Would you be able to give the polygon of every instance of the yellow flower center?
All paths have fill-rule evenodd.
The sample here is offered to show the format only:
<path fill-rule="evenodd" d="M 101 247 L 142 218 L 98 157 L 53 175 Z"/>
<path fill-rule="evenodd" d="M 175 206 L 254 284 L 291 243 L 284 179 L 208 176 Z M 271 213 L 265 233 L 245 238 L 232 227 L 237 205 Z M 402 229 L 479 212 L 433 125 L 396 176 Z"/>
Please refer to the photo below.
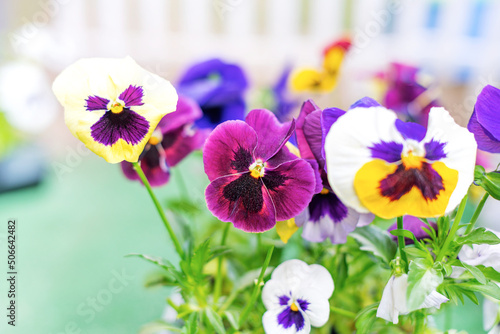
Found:
<path fill-rule="evenodd" d="M 124 102 L 118 99 L 115 101 L 110 101 L 107 106 L 110 111 L 115 114 L 118 114 L 122 112 L 124 108 Z"/>
<path fill-rule="evenodd" d="M 298 306 L 293 302 L 290 307 L 291 310 L 297 312 L 298 310 Z"/>
<path fill-rule="evenodd" d="M 325 195 L 329 193 L 329 190 L 325 188 L 323 188 L 320 193 L 320 194 Z"/>
<path fill-rule="evenodd" d="M 162 133 L 158 130 L 155 130 L 152 134 L 148 142 L 149 144 L 154 146 L 157 145 L 162 142 L 163 138 L 163 137 Z"/>
<path fill-rule="evenodd" d="M 257 179 L 264 176 L 265 169 L 265 165 L 260 159 L 255 162 L 249 167 L 250 173 L 251 176 Z"/>
<path fill-rule="evenodd" d="M 424 157 L 416 155 L 414 155 L 411 151 L 407 154 L 401 157 L 403 165 L 404 165 L 406 169 L 415 168 L 420 169 L 424 160 Z"/>

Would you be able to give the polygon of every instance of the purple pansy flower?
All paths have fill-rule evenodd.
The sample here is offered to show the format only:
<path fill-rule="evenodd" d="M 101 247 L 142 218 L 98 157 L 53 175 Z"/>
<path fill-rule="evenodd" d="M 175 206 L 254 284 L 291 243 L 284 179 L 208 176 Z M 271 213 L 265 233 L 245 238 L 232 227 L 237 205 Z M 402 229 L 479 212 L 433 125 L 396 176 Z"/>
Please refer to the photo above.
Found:
<path fill-rule="evenodd" d="M 429 229 L 429 226 L 419 218 L 409 215 L 405 215 L 403 218 L 403 229 L 411 231 L 418 241 L 425 238 L 429 238 L 429 236 L 423 228 Z M 395 223 L 389 227 L 388 231 L 397 230 L 397 223 Z M 437 231 L 437 225 L 434 221 L 429 221 L 430 225 Z M 409 238 L 405 238 L 405 244 L 412 244 L 415 242 Z M 392 235 L 392 239 L 396 241 L 397 240 L 397 236 Z"/>
<path fill-rule="evenodd" d="M 189 154 L 193 151 L 201 148 L 209 134 L 211 130 L 205 129 L 197 129 L 193 127 L 193 123 L 202 116 L 201 108 L 192 100 L 188 98 L 180 96 L 175 111 L 167 115 L 161 120 L 153 133 L 139 159 L 142 168 L 148 180 L 152 186 L 160 186 L 165 184 L 169 181 L 170 175 L 170 168 L 176 165 Z M 132 180 L 140 180 L 131 163 L 126 162 L 122 162 L 121 167 L 126 177 Z"/>
<path fill-rule="evenodd" d="M 399 63 L 392 63 L 388 75 L 388 88 L 384 100 L 384 105 L 388 108 L 399 113 L 405 114 L 419 123 L 426 126 L 429 112 L 431 108 L 439 106 L 438 102 L 425 96 L 426 88 L 417 82 L 417 75 L 419 68 Z"/>
<path fill-rule="evenodd" d="M 309 265 L 302 261 L 294 259 L 280 264 L 273 272 L 271 278 L 265 285 L 262 292 L 262 300 L 267 310 L 262 319 L 265 332 L 269 334 L 305 334 L 310 333 L 312 327 L 321 327 L 328 321 L 330 310 L 329 301 L 334 289 L 334 283 L 330 273 L 323 266 L 315 264 Z"/>
<path fill-rule="evenodd" d="M 292 218 L 299 214 L 308 204 L 312 197 L 316 183 L 315 174 L 310 164 L 292 154 L 285 145 L 295 129 L 295 121 L 281 124 L 273 113 L 264 109 L 250 111 L 244 122 L 239 120 L 224 122 L 215 129 L 206 141 L 203 154 L 205 171 L 211 183 L 207 188 L 205 194 L 209 210 L 222 221 L 233 223 L 235 227 L 248 232 L 263 232 L 275 226 L 276 222 Z"/>
<path fill-rule="evenodd" d="M 235 64 L 226 63 L 219 59 L 212 59 L 194 65 L 185 72 L 181 78 L 177 87 L 179 94 L 187 96 L 195 100 L 200 106 L 203 112 L 203 117 L 196 122 L 197 126 L 204 128 L 212 128 L 221 123 L 227 120 L 243 119 L 245 115 L 245 108 L 244 93 L 248 85 L 247 79 L 241 67 Z"/>
<path fill-rule="evenodd" d="M 297 130 L 296 130 L 298 146 L 301 156 L 308 161 L 314 161 L 321 176 L 316 188 L 316 192 L 309 205 L 295 220 L 296 225 L 303 226 L 302 238 L 312 242 L 321 242 L 329 238 L 332 243 L 346 243 L 347 235 L 355 229 L 360 218 L 360 214 L 344 205 L 333 191 L 328 181 L 325 169 L 324 146 L 324 139 L 331 126 L 336 119 L 346 112 L 336 108 L 330 108 L 322 110 L 311 100 L 307 100 L 302 106 L 297 122 Z M 357 102 L 354 106 L 361 104 L 379 104 L 372 100 L 366 98 Z"/>
<path fill-rule="evenodd" d="M 485 151 L 493 153 L 500 153 L 500 122 L 498 121 L 500 101 L 500 89 L 487 85 L 481 92 L 478 97 L 471 117 L 467 127 L 469 131 L 473 133 L 479 149 Z"/>

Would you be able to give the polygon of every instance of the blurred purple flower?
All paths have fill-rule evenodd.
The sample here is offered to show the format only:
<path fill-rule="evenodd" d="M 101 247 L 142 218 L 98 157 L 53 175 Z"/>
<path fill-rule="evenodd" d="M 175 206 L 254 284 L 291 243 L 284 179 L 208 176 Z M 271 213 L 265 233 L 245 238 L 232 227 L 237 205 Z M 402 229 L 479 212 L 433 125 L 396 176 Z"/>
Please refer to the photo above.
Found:
<path fill-rule="evenodd" d="M 291 114 L 294 109 L 298 104 L 298 101 L 290 99 L 290 94 L 288 88 L 288 82 L 291 71 L 291 66 L 286 66 L 276 84 L 272 87 L 272 91 L 274 99 L 274 106 L 272 109 L 275 113 L 280 121 L 283 122 L 287 121 L 291 118 Z"/>
<path fill-rule="evenodd" d="M 403 218 L 403 229 L 411 231 L 418 241 L 425 238 L 430 238 L 428 234 L 421 228 L 430 228 L 427 224 L 418 218 L 410 215 L 405 215 Z M 397 223 L 395 223 L 389 227 L 388 231 L 397 230 Z M 411 239 L 405 237 L 405 244 L 412 244 L 415 242 Z M 435 222 L 429 221 L 430 225 L 437 231 L 437 225 Z M 397 241 L 397 236 L 392 235 L 393 240 Z"/>
<path fill-rule="evenodd" d="M 291 153 L 285 145 L 295 129 L 295 121 L 281 124 L 273 113 L 264 109 L 250 111 L 244 122 L 239 120 L 224 122 L 217 127 L 208 138 L 204 148 L 203 156 L 205 172 L 211 182 L 205 192 L 208 209 L 221 221 L 232 222 L 236 228 L 249 232 L 263 232 L 275 226 L 276 222 L 286 220 L 294 217 L 304 210 L 311 200 L 316 183 L 315 174 L 310 164 Z"/>
<path fill-rule="evenodd" d="M 176 165 L 194 150 L 201 149 L 206 139 L 211 131 L 207 129 L 197 129 L 192 125 L 196 120 L 202 117 L 202 112 L 198 105 L 193 100 L 179 95 L 176 111 L 166 115 L 162 118 L 141 155 L 139 159 L 142 168 L 148 180 L 152 186 L 160 186 L 165 184 L 169 181 L 170 175 L 170 168 Z M 132 180 L 141 180 L 130 162 L 122 162 L 121 167 L 126 177 Z"/>
<path fill-rule="evenodd" d="M 328 181 L 325 169 L 324 146 L 324 140 L 331 126 L 346 111 L 336 108 L 330 108 L 322 110 L 311 100 L 307 100 L 302 106 L 297 122 L 296 132 L 298 145 L 301 157 L 316 167 L 320 179 L 316 186 L 315 193 L 309 205 L 295 220 L 296 226 L 303 226 L 302 238 L 312 242 L 321 242 L 329 238 L 332 243 L 346 243 L 347 235 L 355 229 L 361 215 L 343 204 L 333 191 Z M 379 104 L 372 99 L 364 98 L 354 104 L 351 108 L 362 106 L 374 106 Z"/>
<path fill-rule="evenodd" d="M 410 117 L 410 120 L 414 120 L 426 127 L 429 112 L 432 107 L 440 106 L 436 100 L 433 100 L 425 95 L 427 88 L 421 85 L 417 81 L 417 72 L 420 70 L 416 67 L 398 63 L 392 63 L 387 76 L 388 88 L 384 100 L 384 105 L 388 108 L 399 113 L 402 113 Z"/>
<path fill-rule="evenodd" d="M 194 65 L 187 70 L 182 76 L 176 88 L 179 94 L 192 98 L 199 104 L 203 112 L 203 117 L 196 122 L 196 125 L 202 128 L 213 128 L 224 121 L 244 118 L 246 105 L 244 99 L 244 93 L 248 85 L 247 79 L 241 67 L 235 64 L 226 63 L 219 59 L 211 59 Z"/>
<path fill-rule="evenodd" d="M 472 114 L 467 127 L 469 131 L 473 133 L 479 149 L 485 151 L 493 153 L 500 153 L 500 123 L 498 119 L 498 111 L 500 107 L 500 89 L 487 85 L 481 92 L 478 97 Z"/>

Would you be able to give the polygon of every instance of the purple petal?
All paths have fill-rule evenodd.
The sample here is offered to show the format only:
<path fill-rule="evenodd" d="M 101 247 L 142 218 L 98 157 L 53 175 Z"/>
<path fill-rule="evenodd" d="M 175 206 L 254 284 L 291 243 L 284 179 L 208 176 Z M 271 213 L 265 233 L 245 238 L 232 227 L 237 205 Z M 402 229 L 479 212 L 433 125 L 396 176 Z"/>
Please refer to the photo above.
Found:
<path fill-rule="evenodd" d="M 395 121 L 395 125 L 397 129 L 402 135 L 405 139 L 411 139 L 415 140 L 419 142 L 424 139 L 424 138 L 426 134 L 426 128 L 419 124 L 410 122 L 404 122 L 398 119 Z"/>
<path fill-rule="evenodd" d="M 295 217 L 305 209 L 311 200 L 316 186 L 315 174 L 310 164 L 300 158 L 296 160 L 284 163 L 272 170 L 266 169 L 264 177 L 262 178 L 265 185 L 268 190 L 276 209 L 276 219 L 280 221 L 289 219 Z"/>
<path fill-rule="evenodd" d="M 340 109 L 336 108 L 329 108 L 322 111 L 321 118 L 322 134 L 321 155 L 324 160 L 325 158 L 325 150 L 324 152 L 325 140 L 327 135 L 330 130 L 331 126 L 336 122 L 338 118 L 345 114 L 346 112 Z M 326 163 L 325 165 L 325 171 L 326 169 Z"/>
<path fill-rule="evenodd" d="M 319 110 L 312 113 L 306 117 L 304 127 L 303 129 L 308 146 L 314 157 L 319 164 L 319 168 L 323 170 L 325 165 L 325 159 L 322 154 L 323 146 L 323 135 L 321 119 L 322 111 Z M 301 154 L 302 157 L 302 151 Z"/>
<path fill-rule="evenodd" d="M 242 121 L 228 121 L 218 125 L 206 140 L 203 152 L 204 170 L 211 182 L 219 177 L 248 171 L 251 164 L 254 162 L 253 153 L 257 144 L 257 134 L 249 125 Z"/>
<path fill-rule="evenodd" d="M 487 152 L 494 153 L 500 153 L 500 141 L 498 140 L 489 132 L 478 122 L 477 117 L 476 111 L 475 109 L 470 119 L 467 127 L 470 132 L 473 133 L 479 149 Z"/>
<path fill-rule="evenodd" d="M 245 119 L 246 123 L 256 131 L 258 139 L 258 143 L 254 153 L 255 158 L 259 158 L 266 161 L 276 155 L 286 143 L 292 134 L 295 128 L 295 121 L 285 123 L 281 124 L 273 113 L 265 109 L 255 109 L 250 112 Z"/>
<path fill-rule="evenodd" d="M 86 100 L 86 110 L 88 111 L 101 110 L 107 110 L 107 105 L 109 102 L 109 100 L 98 96 L 89 96 Z"/>
<path fill-rule="evenodd" d="M 201 119 L 196 122 L 196 126 L 203 128 L 212 128 L 225 121 L 230 120 L 243 120 L 245 115 L 245 110 L 246 106 L 243 99 L 239 98 L 229 103 L 219 105 L 211 106 L 202 106 L 203 116 Z"/>
<path fill-rule="evenodd" d="M 205 141 L 211 133 L 211 131 L 207 129 L 198 129 L 194 130 L 185 125 L 177 131 L 166 134 L 163 139 L 162 144 L 165 152 L 167 164 L 172 167 L 176 165 L 188 155 L 195 150 L 201 149 Z"/>
<path fill-rule="evenodd" d="M 446 145 L 446 143 L 442 143 L 433 139 L 432 140 L 424 145 L 426 152 L 425 158 L 428 160 L 434 161 L 446 158 L 446 153 L 444 152 L 444 148 Z"/>
<path fill-rule="evenodd" d="M 362 98 L 351 105 L 349 109 L 360 108 L 364 108 L 377 107 L 381 106 L 378 102 L 373 99 L 369 97 L 364 97 Z"/>
<path fill-rule="evenodd" d="M 348 214 L 348 209 L 332 191 L 327 194 L 318 194 L 314 196 L 309 205 L 310 220 L 314 222 L 319 222 L 320 218 L 327 215 L 335 222 L 339 222 L 346 218 Z"/>
<path fill-rule="evenodd" d="M 104 145 L 109 146 L 113 145 L 121 138 L 130 144 L 135 145 L 142 141 L 149 131 L 149 122 L 142 116 L 129 109 L 125 108 L 121 113 L 117 114 L 107 111 L 91 128 L 91 135 L 94 140 Z"/>
<path fill-rule="evenodd" d="M 299 116 L 296 121 L 296 136 L 299 150 L 302 158 L 309 159 L 313 159 L 314 155 L 311 150 L 309 146 L 308 142 L 305 136 L 304 129 L 306 119 L 312 112 L 318 111 L 321 118 L 321 111 L 312 100 L 308 100 L 303 103 Z"/>
<path fill-rule="evenodd" d="M 428 228 L 427 224 L 416 217 L 408 215 L 403 217 L 403 229 L 411 231 L 415 236 L 419 240 L 430 237 L 422 228 Z M 387 230 L 391 231 L 397 229 L 397 223 L 395 223 Z M 413 240 L 409 238 L 405 238 L 405 244 L 409 244 L 413 243 Z M 437 230 L 437 223 L 430 221 L 432 227 Z M 397 240 L 397 236 L 392 235 L 393 240 Z"/>
<path fill-rule="evenodd" d="M 382 159 L 390 163 L 394 163 L 401 160 L 401 156 L 403 148 L 403 146 L 401 143 L 391 142 L 387 142 L 383 141 L 375 144 L 373 146 L 368 148 L 371 150 L 371 156 L 374 158 Z"/>
<path fill-rule="evenodd" d="M 315 176 L 315 181 L 316 185 L 314 191 L 314 193 L 320 193 L 323 188 L 323 181 L 320 172 L 319 165 L 317 161 L 312 159 L 303 159 L 306 161 L 310 164 L 314 172 Z"/>
<path fill-rule="evenodd" d="M 474 109 L 476 114 L 477 120 L 482 127 L 498 140 L 500 139 L 500 124 L 498 115 L 498 111 L 500 106 L 500 89 L 494 87 L 488 84 L 481 92 L 478 97 Z"/>
<path fill-rule="evenodd" d="M 126 90 L 119 95 L 119 99 L 120 99 L 125 102 L 125 106 L 127 107 L 136 106 L 142 106 L 143 104 L 142 99 L 144 95 L 143 88 L 140 86 L 136 86 L 130 85 Z"/>
<path fill-rule="evenodd" d="M 283 326 L 283 328 L 287 329 L 293 326 L 295 326 L 295 330 L 298 331 L 302 330 L 304 327 L 305 321 L 303 316 L 301 312 L 299 311 L 292 311 L 290 307 L 286 307 L 282 312 L 278 314 L 277 320 L 279 325 Z"/>
<path fill-rule="evenodd" d="M 175 111 L 164 116 L 159 123 L 158 126 L 161 130 L 163 134 L 176 130 L 180 127 L 193 122 L 202 117 L 202 111 L 198 105 L 195 101 L 189 98 L 183 96 L 179 96 L 176 109 Z"/>
<path fill-rule="evenodd" d="M 241 173 L 243 174 L 230 175 L 213 180 L 206 189 L 205 194 L 208 207 L 214 216 L 223 221 L 233 223 L 235 227 L 247 232 L 264 232 L 274 227 L 276 223 L 276 219 L 275 208 L 267 190 L 263 185 L 261 179 L 255 179 L 248 173 Z"/>
<path fill-rule="evenodd" d="M 283 295 L 279 297 L 279 303 L 281 306 L 285 306 L 288 305 L 288 301 L 290 300 L 290 297 L 286 295 Z"/>
<path fill-rule="evenodd" d="M 156 187 L 165 185 L 169 181 L 170 177 L 170 171 L 165 171 L 158 165 L 152 167 L 143 160 L 141 162 L 141 167 L 147 179 L 151 186 Z M 121 167 L 124 174 L 128 179 L 133 180 L 138 180 L 142 183 L 137 173 L 134 169 L 132 164 L 125 161 L 121 163 Z"/>

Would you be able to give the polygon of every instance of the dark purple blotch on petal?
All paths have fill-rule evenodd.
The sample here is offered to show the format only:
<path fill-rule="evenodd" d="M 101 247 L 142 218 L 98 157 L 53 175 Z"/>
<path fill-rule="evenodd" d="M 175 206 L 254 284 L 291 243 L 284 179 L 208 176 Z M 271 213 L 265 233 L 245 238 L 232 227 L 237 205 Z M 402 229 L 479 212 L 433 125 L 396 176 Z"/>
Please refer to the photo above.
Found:
<path fill-rule="evenodd" d="M 442 143 L 433 139 L 429 142 L 424 145 L 426 152 L 425 158 L 428 160 L 434 161 L 446 158 L 446 153 L 444 152 L 444 148 L 446 145 L 446 143 Z"/>
<path fill-rule="evenodd" d="M 86 107 L 87 111 L 102 110 L 107 110 L 107 106 L 109 102 L 109 100 L 98 96 L 89 96 L 86 100 Z"/>
<path fill-rule="evenodd" d="M 414 186 L 418 188 L 426 200 L 435 200 L 440 192 L 444 187 L 442 177 L 434 170 L 430 164 L 424 162 L 420 169 L 412 168 L 408 169 L 402 164 L 399 165 L 394 173 L 388 175 L 385 179 L 381 180 L 379 188 L 382 196 L 388 197 L 392 201 L 399 200 L 404 195 L 411 191 Z"/>
<path fill-rule="evenodd" d="M 289 178 L 285 175 L 284 175 L 278 171 L 272 170 L 274 171 L 267 171 L 262 179 L 265 185 L 270 192 L 271 190 L 271 196 L 273 195 L 272 192 L 276 192 L 280 186 L 284 185 L 285 181 Z"/>
<path fill-rule="evenodd" d="M 149 131 L 149 122 L 142 116 L 125 107 L 122 112 L 117 114 L 107 111 L 91 128 L 91 135 L 95 141 L 107 146 L 110 146 L 116 143 L 120 138 L 124 140 L 129 144 L 135 145 L 142 141 Z"/>
<path fill-rule="evenodd" d="M 301 330 L 304 326 L 305 325 L 305 321 L 303 316 L 300 311 L 292 311 L 290 307 L 286 307 L 280 314 L 279 313 L 277 319 L 279 324 L 285 328 L 286 330 L 294 325 L 295 325 L 297 331 Z"/>
<path fill-rule="evenodd" d="M 285 295 L 279 297 L 279 302 L 281 306 L 289 305 L 288 304 L 288 302 L 290 299 L 291 298 Z"/>
<path fill-rule="evenodd" d="M 319 222 L 320 218 L 328 215 L 335 223 L 340 222 L 347 217 L 348 213 L 348 209 L 333 192 L 330 192 L 326 194 L 318 194 L 314 195 L 309 206 L 310 221 Z"/>
<path fill-rule="evenodd" d="M 308 307 L 311 304 L 307 301 L 302 299 L 297 299 L 297 302 L 302 310 L 305 311 L 307 311 Z"/>
<path fill-rule="evenodd" d="M 252 153 L 248 150 L 240 146 L 234 151 L 233 159 L 231 161 L 231 166 L 235 171 L 240 172 L 245 172 L 249 171 L 249 167 L 253 162 L 253 158 Z"/>
<path fill-rule="evenodd" d="M 405 140 L 406 139 L 411 139 L 420 142 L 425 137 L 426 133 L 426 128 L 419 124 L 410 122 L 404 122 L 398 119 L 395 122 L 396 129 L 401 133 Z"/>
<path fill-rule="evenodd" d="M 244 209 L 250 213 L 257 213 L 262 210 L 264 202 L 262 192 L 262 181 L 251 176 L 250 173 L 243 173 L 240 177 L 226 185 L 223 190 L 223 196 L 229 201 L 234 204 L 235 209 L 240 201 L 242 202 Z"/>
<path fill-rule="evenodd" d="M 403 148 L 403 144 L 394 142 L 387 142 L 383 141 L 375 144 L 373 146 L 368 148 L 371 150 L 371 157 L 384 160 L 390 163 L 394 163 L 401 160 L 401 156 Z"/>
<path fill-rule="evenodd" d="M 125 102 L 125 106 L 127 107 L 136 106 L 142 106 L 143 104 L 142 99 L 144 95 L 143 88 L 140 86 L 136 86 L 130 85 L 128 88 L 119 95 L 119 99 L 120 99 Z"/>

